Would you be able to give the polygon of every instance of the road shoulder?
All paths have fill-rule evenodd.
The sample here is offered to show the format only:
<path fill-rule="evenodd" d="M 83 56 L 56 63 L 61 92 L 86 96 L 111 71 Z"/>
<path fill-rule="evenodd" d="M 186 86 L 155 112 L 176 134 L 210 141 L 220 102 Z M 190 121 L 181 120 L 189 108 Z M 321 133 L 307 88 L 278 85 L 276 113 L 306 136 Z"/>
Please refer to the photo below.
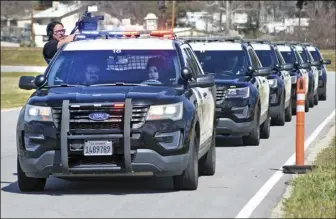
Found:
<path fill-rule="evenodd" d="M 317 156 L 321 151 L 329 146 L 335 135 L 335 121 L 333 120 L 331 124 L 327 126 L 327 131 L 322 134 L 312 145 L 312 146 L 308 148 L 306 152 L 307 154 L 306 158 L 305 159 L 305 164 L 311 165 L 315 160 Z M 279 202 L 276 206 L 271 212 L 270 218 L 283 218 L 283 200 L 290 197 L 292 193 L 293 189 L 293 186 L 291 186 L 291 182 L 298 176 L 294 175 L 293 175 L 290 180 L 286 182 L 287 187 L 284 194 L 283 195 Z"/>

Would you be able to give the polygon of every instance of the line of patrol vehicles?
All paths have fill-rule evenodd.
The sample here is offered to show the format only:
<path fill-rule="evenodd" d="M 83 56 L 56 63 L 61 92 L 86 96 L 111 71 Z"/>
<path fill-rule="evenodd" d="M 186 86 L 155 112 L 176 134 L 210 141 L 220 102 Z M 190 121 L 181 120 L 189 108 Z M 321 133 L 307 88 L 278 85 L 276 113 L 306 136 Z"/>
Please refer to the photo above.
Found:
<path fill-rule="evenodd" d="M 80 30 L 73 42 L 64 45 L 50 62 L 44 74 L 37 76 L 21 76 L 19 83 L 20 89 L 36 90 L 28 99 L 20 112 L 17 124 L 17 168 L 18 184 L 21 191 L 39 191 L 44 190 L 47 178 L 52 175 L 63 179 L 93 177 L 103 177 L 133 175 L 152 175 L 162 177 L 173 177 L 174 190 L 196 190 L 198 186 L 198 176 L 203 175 L 213 176 L 216 171 L 216 135 L 241 136 L 246 145 L 259 145 L 261 138 L 269 138 L 271 134 L 270 124 L 281 125 L 292 120 L 292 112 L 295 108 L 295 85 L 298 77 L 305 77 L 307 84 L 307 100 L 313 99 L 313 104 L 317 104 L 316 100 L 325 99 L 326 87 L 326 77 L 324 64 L 329 64 L 330 60 L 323 60 L 316 47 L 299 44 L 292 45 L 285 43 L 277 45 L 262 41 L 234 39 L 219 37 L 178 38 L 170 31 L 128 32 L 97 31 L 95 26 L 91 24 Z M 309 55 L 313 51 L 318 53 Z"/>

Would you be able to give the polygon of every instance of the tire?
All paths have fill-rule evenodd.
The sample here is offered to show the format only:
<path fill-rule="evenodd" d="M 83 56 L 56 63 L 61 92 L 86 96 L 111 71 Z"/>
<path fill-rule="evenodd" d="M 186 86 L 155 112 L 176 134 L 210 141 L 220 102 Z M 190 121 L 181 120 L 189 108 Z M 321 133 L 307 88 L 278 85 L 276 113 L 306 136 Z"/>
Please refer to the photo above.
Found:
<path fill-rule="evenodd" d="M 271 119 L 271 124 L 273 125 L 280 126 L 284 126 L 285 124 L 285 104 L 284 99 L 285 101 L 285 97 L 286 96 L 282 95 L 281 104 L 280 103 L 281 107 L 281 108 L 280 112 L 277 117 Z"/>
<path fill-rule="evenodd" d="M 309 101 L 307 97 L 308 97 L 308 95 L 307 93 L 305 100 L 305 112 L 309 112 Z"/>
<path fill-rule="evenodd" d="M 255 120 L 255 124 L 256 124 L 254 128 L 250 134 L 242 137 L 243 143 L 245 145 L 259 146 L 260 142 L 260 107 L 258 106 L 256 111 L 255 112 L 254 118 Z"/>
<path fill-rule="evenodd" d="M 319 99 L 318 93 L 314 95 L 314 105 L 318 105 Z"/>
<path fill-rule="evenodd" d="M 325 85 L 324 84 L 323 91 L 320 95 L 319 93 L 319 100 L 325 101 L 326 99 L 327 101 L 327 86 Z"/>
<path fill-rule="evenodd" d="M 198 148 L 199 140 L 194 130 L 193 135 L 191 139 L 192 139 L 189 146 L 190 147 L 190 151 L 189 162 L 186 169 L 183 171 L 182 175 L 173 176 L 173 180 L 174 188 L 176 191 L 183 190 L 196 190 L 198 186 L 198 176 L 199 178 L 198 171 L 199 173 L 198 166 Z"/>
<path fill-rule="evenodd" d="M 326 84 L 324 88 L 323 91 L 324 89 L 323 94 L 322 92 L 319 96 L 319 100 L 324 101 L 326 101 L 327 97 L 326 90 Z"/>
<path fill-rule="evenodd" d="M 309 107 L 312 108 L 314 107 L 314 91 L 312 87 L 311 95 L 309 95 Z"/>
<path fill-rule="evenodd" d="M 289 100 L 289 104 L 285 111 L 285 121 L 287 122 L 291 122 L 292 118 L 292 104 L 291 100 Z"/>
<path fill-rule="evenodd" d="M 270 112 L 268 108 L 268 113 L 266 114 L 268 114 L 266 119 L 260 127 L 260 137 L 263 139 L 268 139 L 270 136 L 270 127 L 271 125 Z"/>
<path fill-rule="evenodd" d="M 17 171 L 18 183 L 19 189 L 23 192 L 30 192 L 43 191 L 45 187 L 46 183 L 46 178 L 35 178 L 27 177 L 21 168 L 20 163 L 18 157 L 17 160 Z"/>
<path fill-rule="evenodd" d="M 210 176 L 215 174 L 216 168 L 216 138 L 215 131 L 214 129 L 211 145 L 208 152 L 200 159 L 199 164 L 199 174 L 201 175 Z"/>

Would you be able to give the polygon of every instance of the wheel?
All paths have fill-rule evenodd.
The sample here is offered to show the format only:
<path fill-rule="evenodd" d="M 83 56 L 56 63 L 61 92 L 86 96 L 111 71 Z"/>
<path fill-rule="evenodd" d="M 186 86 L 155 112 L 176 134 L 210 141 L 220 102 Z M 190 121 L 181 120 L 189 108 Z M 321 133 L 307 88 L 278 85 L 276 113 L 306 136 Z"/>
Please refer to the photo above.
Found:
<path fill-rule="evenodd" d="M 46 182 L 46 178 L 35 178 L 27 177 L 21 168 L 20 163 L 18 157 L 17 160 L 17 173 L 19 189 L 24 192 L 43 191 L 45 187 Z"/>
<path fill-rule="evenodd" d="M 307 93 L 305 100 L 305 112 L 309 112 L 309 104 L 308 95 Z"/>
<path fill-rule="evenodd" d="M 314 107 L 314 92 L 313 87 L 311 93 L 309 96 L 309 107 L 312 108 Z"/>
<path fill-rule="evenodd" d="M 314 97 L 314 105 L 318 105 L 319 99 L 319 98 L 318 94 L 315 94 Z"/>
<path fill-rule="evenodd" d="M 323 90 L 323 93 L 319 94 L 319 100 L 324 101 L 327 99 L 326 88 L 326 84 Z"/>
<path fill-rule="evenodd" d="M 284 104 L 285 97 L 286 96 L 282 95 L 281 102 L 280 104 L 281 108 L 280 112 L 277 117 L 271 119 L 271 123 L 272 125 L 281 126 L 285 125 L 285 102 Z"/>
<path fill-rule="evenodd" d="M 182 175 L 174 176 L 173 175 L 173 180 L 174 188 L 176 191 L 181 190 L 196 190 L 198 186 L 198 157 L 198 148 L 199 140 L 194 130 L 192 139 L 190 143 L 190 151 L 189 162 L 187 166 L 186 170 L 183 171 Z"/>
<path fill-rule="evenodd" d="M 258 146 L 260 143 L 260 127 L 259 129 L 260 123 L 260 115 L 259 110 L 260 112 L 260 108 L 259 105 L 255 111 L 254 119 L 255 123 L 255 127 L 249 135 L 245 136 L 242 137 L 243 143 L 245 145 L 249 145 Z"/>
<path fill-rule="evenodd" d="M 215 131 L 214 129 L 213 134 L 211 145 L 208 152 L 200 159 L 199 164 L 199 174 L 202 175 L 206 175 L 208 176 L 213 175 L 215 174 L 216 166 L 216 138 Z"/>
<path fill-rule="evenodd" d="M 271 121 L 269 113 L 270 114 L 269 108 L 268 110 L 268 114 L 266 119 L 263 123 L 260 128 L 260 137 L 264 139 L 268 139 L 270 136 L 270 127 L 271 123 L 270 125 Z"/>
<path fill-rule="evenodd" d="M 290 99 L 289 104 L 285 111 L 285 121 L 287 122 L 291 122 L 292 118 L 292 103 Z"/>

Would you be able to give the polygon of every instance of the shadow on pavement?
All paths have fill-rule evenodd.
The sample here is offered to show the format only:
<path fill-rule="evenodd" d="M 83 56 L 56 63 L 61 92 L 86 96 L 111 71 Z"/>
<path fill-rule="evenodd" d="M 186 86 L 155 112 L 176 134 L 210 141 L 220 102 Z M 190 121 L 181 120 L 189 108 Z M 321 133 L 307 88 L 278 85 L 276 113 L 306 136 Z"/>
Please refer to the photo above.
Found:
<path fill-rule="evenodd" d="M 216 136 L 216 147 L 238 147 L 236 146 L 245 147 L 249 145 L 244 145 L 241 137 L 230 137 L 220 136 Z"/>
<path fill-rule="evenodd" d="M 120 177 L 100 179 L 84 179 L 87 181 L 79 180 L 66 180 L 60 179 L 52 176 L 48 178 L 46 186 L 44 191 L 40 192 L 31 192 L 27 193 L 19 191 L 18 182 L 1 182 L 4 183 L 9 183 L 9 185 L 3 186 L 1 190 L 5 192 L 22 194 L 45 195 L 57 196 L 66 195 L 73 195 L 102 194 L 117 195 L 140 194 L 165 193 L 169 193 L 174 192 L 173 187 L 172 178 L 170 177 L 124 177 Z"/>

